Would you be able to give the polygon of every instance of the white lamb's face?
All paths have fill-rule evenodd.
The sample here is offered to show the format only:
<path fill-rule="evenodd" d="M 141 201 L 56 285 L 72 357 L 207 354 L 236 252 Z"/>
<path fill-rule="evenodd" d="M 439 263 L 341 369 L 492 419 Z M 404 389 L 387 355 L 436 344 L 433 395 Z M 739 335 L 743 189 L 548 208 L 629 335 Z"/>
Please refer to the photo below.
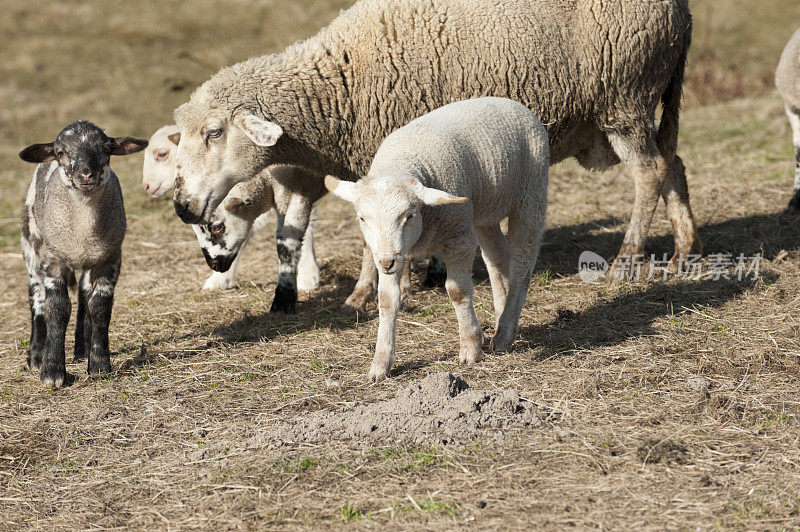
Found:
<path fill-rule="evenodd" d="M 218 109 L 201 116 L 196 111 L 179 108 L 174 115 L 181 134 L 176 155 L 176 165 L 174 203 L 176 212 L 185 223 L 210 223 L 212 214 L 235 184 L 251 179 L 267 165 L 269 160 L 268 148 L 276 143 L 282 132 L 279 126 L 250 114 L 246 114 L 233 118 L 226 116 Z"/>
<path fill-rule="evenodd" d="M 154 133 L 149 142 L 148 148 L 144 152 L 144 159 L 142 175 L 142 183 L 146 192 L 155 198 L 161 197 L 173 187 L 175 175 L 175 157 L 177 149 L 177 138 L 174 134 L 178 132 L 177 126 L 165 126 Z"/>
<path fill-rule="evenodd" d="M 381 273 L 390 274 L 398 272 L 409 251 L 417 242 L 422 234 L 423 226 L 420 210 L 423 205 L 441 205 L 467 202 L 467 198 L 453 196 L 445 192 L 423 186 L 419 181 L 413 178 L 393 179 L 365 178 L 357 183 L 344 182 L 330 176 L 325 179 L 326 188 L 334 194 L 353 203 L 365 241 L 372 251 L 375 263 Z"/>

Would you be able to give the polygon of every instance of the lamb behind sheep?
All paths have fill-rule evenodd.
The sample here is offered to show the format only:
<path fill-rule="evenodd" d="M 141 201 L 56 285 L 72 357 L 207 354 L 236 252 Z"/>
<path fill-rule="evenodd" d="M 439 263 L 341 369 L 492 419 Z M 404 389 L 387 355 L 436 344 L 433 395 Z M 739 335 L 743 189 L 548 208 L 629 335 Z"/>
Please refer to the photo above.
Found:
<path fill-rule="evenodd" d="M 126 231 L 126 220 L 122 194 L 118 178 L 109 166 L 110 155 L 125 155 L 145 149 L 147 141 L 131 137 L 109 138 L 98 126 L 86 121 L 76 121 L 62 130 L 54 142 L 30 145 L 18 154 L 24 161 L 38 164 L 30 185 L 22 215 L 21 244 L 29 279 L 29 298 L 31 310 L 31 338 L 27 362 L 32 371 L 40 370 L 41 383 L 47 387 L 61 387 L 65 380 L 65 336 L 71 310 L 68 286 L 74 284 L 76 272 L 80 272 L 74 354 L 76 361 L 88 355 L 88 374 L 107 373 L 111 370 L 108 333 L 115 287 L 121 266 L 121 247 Z"/>
<path fill-rule="evenodd" d="M 297 231 L 282 231 L 287 222 L 284 214 L 291 203 L 306 203 L 308 209 L 325 191 L 320 180 L 317 176 L 295 175 L 301 170 L 284 166 L 274 166 L 265 170 L 253 179 L 236 185 L 230 192 L 224 201 L 215 211 L 210 225 L 192 225 L 207 263 L 215 272 L 206 282 L 204 289 L 232 287 L 236 268 L 242 251 L 252 232 L 260 230 L 265 224 L 269 211 L 274 208 L 277 212 L 278 254 L 281 259 L 275 300 L 290 298 L 296 299 L 297 289 L 311 290 L 318 285 L 319 271 L 314 252 L 312 224 L 307 225 L 304 236 Z M 287 238 L 303 237 L 301 246 Z M 295 189 L 290 190 L 281 184 L 289 180 Z M 283 297 L 277 294 L 290 294 Z"/>
<path fill-rule="evenodd" d="M 522 104 L 502 98 L 480 98 L 449 104 L 415 120 L 387 136 L 377 151 L 367 176 L 355 184 L 327 175 L 325 184 L 332 193 L 354 204 L 365 240 L 372 251 L 379 274 L 379 326 L 376 350 L 368 376 L 377 381 L 387 377 L 395 354 L 395 325 L 400 302 L 400 270 L 408 258 L 442 250 L 447 268 L 446 288 L 458 317 L 460 338 L 459 361 L 470 364 L 482 359 L 482 331 L 473 307 L 472 263 L 478 243 L 490 275 L 497 328 L 491 349 L 505 352 L 513 342 L 545 228 L 549 158 L 548 135 L 539 120 Z M 500 222 L 508 216 L 508 240 L 500 230 Z"/>
<path fill-rule="evenodd" d="M 156 131 L 149 140 L 148 149 L 144 154 L 142 181 L 145 191 L 155 198 L 160 197 L 173 188 L 175 171 L 175 154 L 178 136 L 174 136 L 179 132 L 176 125 L 165 125 Z"/>
<path fill-rule="evenodd" d="M 791 124 L 793 135 L 793 142 L 795 154 L 795 173 L 793 191 L 793 196 L 789 204 L 789 210 L 800 211 L 800 30 L 798 30 L 789 41 L 783 51 L 776 73 L 776 86 L 784 101 L 787 115 Z"/>

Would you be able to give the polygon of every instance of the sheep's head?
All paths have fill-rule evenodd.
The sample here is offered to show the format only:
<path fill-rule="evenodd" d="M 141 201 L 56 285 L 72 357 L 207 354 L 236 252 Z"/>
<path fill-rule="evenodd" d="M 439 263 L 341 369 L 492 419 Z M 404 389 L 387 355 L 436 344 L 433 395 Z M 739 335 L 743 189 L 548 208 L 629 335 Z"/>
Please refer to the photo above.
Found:
<path fill-rule="evenodd" d="M 259 216 L 266 210 L 263 205 L 264 198 L 251 196 L 245 188 L 240 185 L 233 188 L 228 196 L 220 206 L 214 211 L 211 222 L 207 224 L 196 224 L 192 226 L 202 250 L 208 266 L 215 271 L 224 272 L 228 270 L 236 258 L 247 238 L 255 220 Z"/>
<path fill-rule="evenodd" d="M 467 202 L 468 198 L 454 196 L 446 192 L 424 186 L 418 179 L 412 177 L 396 178 L 385 178 L 367 177 L 356 183 L 342 181 L 332 176 L 325 176 L 325 186 L 329 191 L 354 205 L 365 241 L 372 251 L 376 265 L 382 273 L 393 274 L 400 270 L 408 252 L 421 237 L 423 226 L 421 207 L 462 203 Z"/>
<path fill-rule="evenodd" d="M 174 205 L 177 214 L 186 223 L 209 223 L 211 215 L 235 184 L 252 178 L 270 163 L 270 147 L 277 143 L 283 132 L 281 127 L 242 109 L 234 116 L 219 106 L 202 104 L 202 96 L 194 95 L 191 101 L 175 110 L 175 119 L 180 131 L 176 162 Z"/>
<path fill-rule="evenodd" d="M 65 127 L 58 135 L 55 141 L 48 143 L 35 144 L 27 147 L 19 153 L 20 158 L 26 162 L 37 163 L 56 161 L 64 172 L 60 173 L 65 185 L 87 194 L 105 184 L 109 170 L 110 155 L 125 155 L 143 150 L 149 141 L 132 137 L 108 137 L 97 125 L 81 119 Z"/>
<path fill-rule="evenodd" d="M 144 159 L 142 177 L 142 184 L 147 193 L 156 198 L 160 197 L 173 187 L 175 175 L 175 154 L 179 137 L 177 125 L 167 125 L 157 130 L 150 138 L 148 148 L 144 153 Z"/>

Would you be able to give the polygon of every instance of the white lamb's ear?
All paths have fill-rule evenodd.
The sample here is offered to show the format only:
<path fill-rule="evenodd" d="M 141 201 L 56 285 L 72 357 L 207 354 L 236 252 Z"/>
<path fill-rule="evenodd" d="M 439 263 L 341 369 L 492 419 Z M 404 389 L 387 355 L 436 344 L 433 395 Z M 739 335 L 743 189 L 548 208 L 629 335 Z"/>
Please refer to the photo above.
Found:
<path fill-rule="evenodd" d="M 343 181 L 331 175 L 327 175 L 324 180 L 325 187 L 328 191 L 350 203 L 354 203 L 356 194 L 356 190 L 357 184 L 349 181 Z"/>
<path fill-rule="evenodd" d="M 253 143 L 259 146 L 266 147 L 275 145 L 283 133 L 283 129 L 278 125 L 251 114 L 247 114 L 236 118 L 233 123 L 242 130 Z"/>
<path fill-rule="evenodd" d="M 418 180 L 413 178 L 407 178 L 407 182 L 411 185 L 416 195 L 423 204 L 428 205 L 440 205 L 466 203 L 470 198 L 455 196 L 444 191 L 432 188 L 426 187 Z"/>

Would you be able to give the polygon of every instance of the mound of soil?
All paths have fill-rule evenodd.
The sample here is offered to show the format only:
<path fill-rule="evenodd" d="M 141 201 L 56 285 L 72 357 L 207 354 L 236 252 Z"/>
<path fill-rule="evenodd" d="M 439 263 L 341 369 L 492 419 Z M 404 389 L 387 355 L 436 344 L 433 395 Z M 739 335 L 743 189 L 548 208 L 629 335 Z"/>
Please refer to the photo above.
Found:
<path fill-rule="evenodd" d="M 253 438 L 253 445 L 279 445 L 302 442 L 315 442 L 333 439 L 371 441 L 388 440 L 412 444 L 447 444 L 470 441 L 480 435 L 501 439 L 509 428 L 541 427 L 545 418 L 551 413 L 512 390 L 493 392 L 470 388 L 464 380 L 444 371 L 412 382 L 392 399 L 340 410 L 323 410 L 301 418 L 285 422 L 276 428 L 261 432 Z"/>

